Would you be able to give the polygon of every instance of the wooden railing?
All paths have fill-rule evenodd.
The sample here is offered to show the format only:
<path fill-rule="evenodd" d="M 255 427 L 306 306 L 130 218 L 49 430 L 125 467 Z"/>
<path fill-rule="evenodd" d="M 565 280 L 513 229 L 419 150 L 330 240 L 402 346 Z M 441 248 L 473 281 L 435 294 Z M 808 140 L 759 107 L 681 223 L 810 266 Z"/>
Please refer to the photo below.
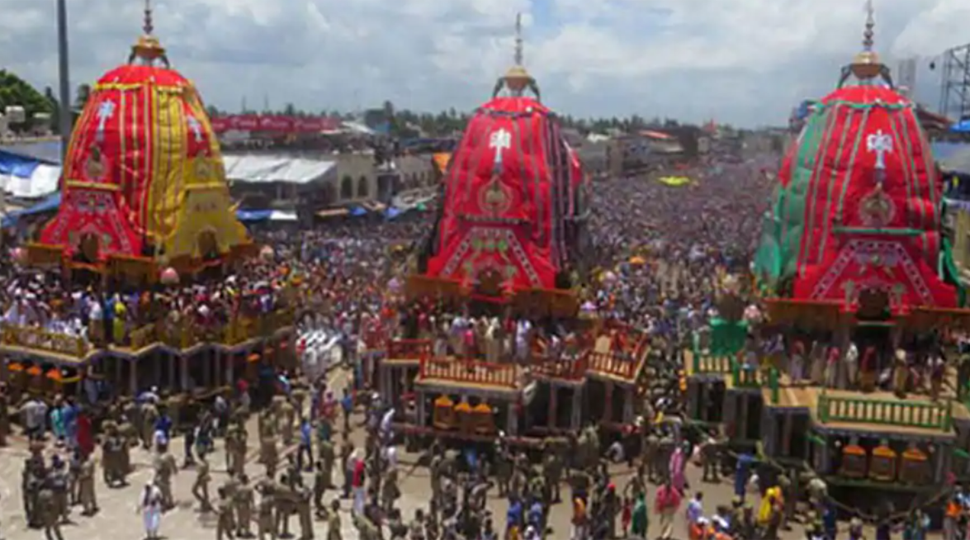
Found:
<path fill-rule="evenodd" d="M 134 350 L 140 350 L 159 341 L 159 336 L 158 325 L 154 324 L 150 324 L 134 329 L 128 333 L 128 339 L 129 347 Z"/>
<path fill-rule="evenodd" d="M 223 341 L 226 345 L 233 346 L 245 342 L 258 336 L 259 320 L 249 317 L 237 317 L 231 321 L 224 329 Z"/>
<path fill-rule="evenodd" d="M 590 370 L 609 375 L 627 379 L 633 379 L 636 373 L 636 369 L 639 361 L 636 356 L 623 357 L 619 356 L 615 353 L 609 353 L 590 351 L 588 354 L 588 365 Z"/>
<path fill-rule="evenodd" d="M 413 360 L 418 361 L 432 356 L 432 341 L 424 339 L 392 339 L 387 342 L 387 354 L 385 358 L 395 360 Z"/>
<path fill-rule="evenodd" d="M 513 388 L 517 388 L 526 382 L 526 376 L 520 377 L 519 369 L 513 364 L 496 364 L 474 360 L 445 359 L 426 357 L 421 360 L 420 367 L 420 378 L 425 379 L 437 379 L 466 384 L 475 384 Z"/>
<path fill-rule="evenodd" d="M 6 325 L 3 329 L 0 339 L 4 345 L 21 347 L 56 353 L 76 358 L 84 358 L 90 351 L 92 347 L 84 338 L 76 336 L 48 331 L 40 328 Z"/>
<path fill-rule="evenodd" d="M 692 339 L 692 370 L 694 374 L 707 374 L 711 373 L 720 374 L 724 374 L 733 373 L 732 366 L 735 362 L 733 356 L 722 354 L 712 354 L 709 350 L 705 350 L 701 344 L 701 337 L 699 333 L 695 332 Z"/>
<path fill-rule="evenodd" d="M 878 424 L 948 431 L 952 428 L 952 413 L 950 401 L 944 404 L 923 402 L 874 400 L 854 398 L 832 397 L 824 393 L 818 397 L 817 414 L 820 422 L 841 422 Z"/>
<path fill-rule="evenodd" d="M 761 388 L 768 382 L 764 380 L 761 368 L 750 367 L 744 364 L 735 361 L 731 363 L 732 383 L 735 388 Z"/>
<path fill-rule="evenodd" d="M 114 344 L 137 351 L 156 343 L 160 342 L 177 349 L 186 349 L 202 343 L 220 343 L 231 346 L 253 339 L 267 336 L 292 324 L 293 312 L 287 310 L 267 314 L 260 318 L 238 317 L 224 326 L 203 328 L 190 321 L 186 321 L 174 326 L 163 321 L 155 324 L 149 324 L 130 330 L 122 343 Z M 5 325 L 0 336 L 0 342 L 7 345 L 57 353 L 76 358 L 83 358 L 96 347 L 81 337 L 49 331 L 41 328 Z"/>
<path fill-rule="evenodd" d="M 562 356 L 547 356 L 536 358 L 533 364 L 534 371 L 541 377 L 571 381 L 578 381 L 585 378 L 588 365 L 588 360 L 585 354 L 575 359 L 566 358 Z"/>
<path fill-rule="evenodd" d="M 719 374 L 727 374 L 732 373 L 732 364 L 734 360 L 731 356 L 721 355 L 713 355 L 705 352 L 695 351 L 692 356 L 693 366 L 693 373 L 698 374 L 708 374 L 712 373 Z"/>

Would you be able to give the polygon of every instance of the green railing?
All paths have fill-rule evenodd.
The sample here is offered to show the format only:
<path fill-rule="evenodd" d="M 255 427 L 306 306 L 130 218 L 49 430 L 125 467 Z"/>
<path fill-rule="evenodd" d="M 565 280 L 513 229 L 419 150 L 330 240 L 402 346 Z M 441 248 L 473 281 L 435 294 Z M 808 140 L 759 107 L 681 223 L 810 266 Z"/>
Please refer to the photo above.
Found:
<path fill-rule="evenodd" d="M 824 423 L 833 422 L 864 423 L 910 427 L 947 431 L 952 428 L 952 412 L 950 403 L 943 404 L 922 402 L 910 402 L 833 397 L 824 393 L 818 397 L 817 414 L 820 421 Z"/>

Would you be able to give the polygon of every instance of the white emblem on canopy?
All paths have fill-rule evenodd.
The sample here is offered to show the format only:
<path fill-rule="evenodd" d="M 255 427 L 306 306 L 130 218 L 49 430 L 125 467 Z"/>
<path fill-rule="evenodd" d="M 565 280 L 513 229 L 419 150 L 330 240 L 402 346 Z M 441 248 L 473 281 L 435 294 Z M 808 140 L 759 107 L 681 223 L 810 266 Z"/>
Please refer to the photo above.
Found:
<path fill-rule="evenodd" d="M 876 161 L 875 168 L 879 170 L 885 170 L 886 166 L 885 159 L 885 154 L 893 152 L 893 141 L 889 134 L 885 134 L 881 129 L 873 133 L 868 135 L 866 141 L 867 151 L 876 153 Z"/>
<path fill-rule="evenodd" d="M 511 147 L 511 136 L 510 132 L 503 128 L 491 133 L 490 138 L 489 147 L 495 150 L 494 165 L 496 169 L 500 168 L 503 161 L 503 154 L 505 150 Z"/>
<path fill-rule="evenodd" d="M 96 131 L 96 140 L 100 142 L 104 140 L 104 133 L 107 121 L 113 116 L 117 105 L 112 100 L 106 100 L 100 104 L 97 114 L 98 124 Z"/>

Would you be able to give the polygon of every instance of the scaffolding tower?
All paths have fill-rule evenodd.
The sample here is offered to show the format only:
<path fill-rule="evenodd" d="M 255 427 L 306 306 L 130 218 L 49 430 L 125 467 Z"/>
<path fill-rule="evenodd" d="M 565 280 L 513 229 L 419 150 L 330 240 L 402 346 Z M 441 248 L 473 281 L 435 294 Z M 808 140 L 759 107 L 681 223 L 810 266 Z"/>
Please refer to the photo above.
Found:
<path fill-rule="evenodd" d="M 950 49 L 944 52 L 942 56 L 942 92 L 940 106 L 940 113 L 949 118 L 956 120 L 970 119 L 970 42 L 968 44 Z"/>

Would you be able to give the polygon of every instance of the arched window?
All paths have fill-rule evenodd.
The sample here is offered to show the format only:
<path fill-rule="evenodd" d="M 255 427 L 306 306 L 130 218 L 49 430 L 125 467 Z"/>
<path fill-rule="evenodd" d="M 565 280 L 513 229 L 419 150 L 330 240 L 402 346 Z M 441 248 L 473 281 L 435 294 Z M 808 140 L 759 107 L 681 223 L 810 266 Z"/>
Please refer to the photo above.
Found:
<path fill-rule="evenodd" d="M 354 196 L 354 190 L 353 179 L 349 176 L 345 176 L 342 180 L 340 194 L 341 200 L 352 199 Z"/>
<path fill-rule="evenodd" d="M 361 176 L 358 181 L 357 188 L 357 198 L 369 198 L 369 187 L 368 180 L 366 176 Z"/>

